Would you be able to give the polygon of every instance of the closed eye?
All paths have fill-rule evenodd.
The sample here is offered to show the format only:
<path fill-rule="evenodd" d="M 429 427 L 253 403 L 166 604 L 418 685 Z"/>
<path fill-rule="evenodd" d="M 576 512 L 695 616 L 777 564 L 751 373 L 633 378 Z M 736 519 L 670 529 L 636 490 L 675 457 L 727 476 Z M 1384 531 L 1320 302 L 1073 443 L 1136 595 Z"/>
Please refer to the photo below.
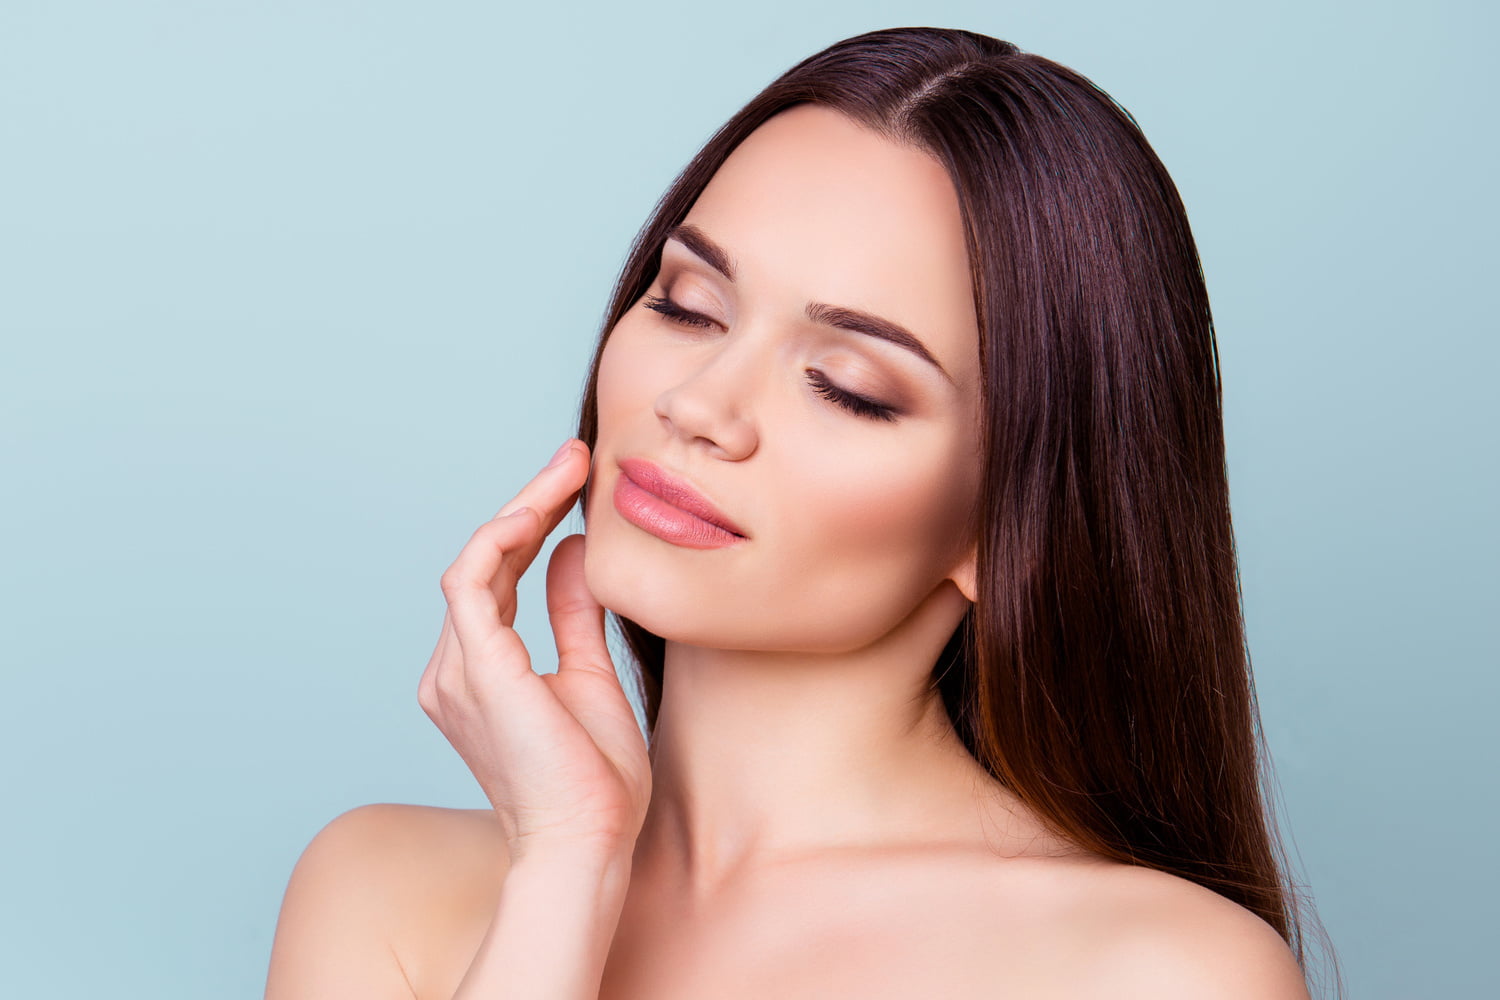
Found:
<path fill-rule="evenodd" d="M 808 369 L 808 381 L 818 394 L 854 414 L 876 420 L 893 422 L 899 419 L 895 408 L 841 388 L 830 382 L 823 373 L 815 369 Z M 645 307 L 661 314 L 670 320 L 684 326 L 700 329 L 712 327 L 716 323 L 702 315 L 685 309 L 665 296 L 646 295 L 643 301 Z"/>
<path fill-rule="evenodd" d="M 894 408 L 840 388 L 828 381 L 821 371 L 810 369 L 807 373 L 809 381 L 819 394 L 856 414 L 875 419 L 894 422 L 897 418 Z"/>
<path fill-rule="evenodd" d="M 659 296 L 647 295 L 644 300 L 646 308 L 656 311 L 669 318 L 684 325 L 699 328 L 706 328 L 714 325 L 712 321 L 702 315 L 684 309 L 668 298 Z"/>

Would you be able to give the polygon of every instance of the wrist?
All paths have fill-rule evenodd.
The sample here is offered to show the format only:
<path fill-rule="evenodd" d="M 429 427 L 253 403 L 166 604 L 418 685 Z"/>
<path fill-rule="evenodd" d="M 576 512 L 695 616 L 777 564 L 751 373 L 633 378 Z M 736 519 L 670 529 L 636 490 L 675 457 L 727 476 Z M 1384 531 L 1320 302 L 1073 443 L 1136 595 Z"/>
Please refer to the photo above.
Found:
<path fill-rule="evenodd" d="M 510 869 L 515 871 L 516 867 L 558 869 L 582 873 L 590 873 L 601 877 L 628 876 L 633 856 L 633 843 L 586 840 L 554 839 L 541 840 L 514 841 L 510 846 Z"/>
<path fill-rule="evenodd" d="M 632 849 L 586 842 L 549 840 L 521 844 L 504 875 L 488 932 L 454 999 L 468 1000 L 502 995 L 520 1000 L 582 1000 L 595 997 L 629 889 Z"/>

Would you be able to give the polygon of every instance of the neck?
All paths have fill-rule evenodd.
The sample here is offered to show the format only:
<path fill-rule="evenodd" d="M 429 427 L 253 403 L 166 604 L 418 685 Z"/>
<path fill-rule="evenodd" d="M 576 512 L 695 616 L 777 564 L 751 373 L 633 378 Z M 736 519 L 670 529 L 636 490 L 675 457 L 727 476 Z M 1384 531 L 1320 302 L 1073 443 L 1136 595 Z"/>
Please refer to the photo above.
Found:
<path fill-rule="evenodd" d="M 651 804 L 635 850 L 635 863 L 703 897 L 737 873 L 766 862 L 828 850 L 873 849 L 985 840 L 982 802 L 1000 789 L 962 745 L 930 680 L 931 668 L 963 613 L 963 597 L 951 586 L 935 592 L 907 621 L 868 648 L 835 654 L 724 650 L 666 642 L 661 700 L 651 746 L 653 789 Z"/>

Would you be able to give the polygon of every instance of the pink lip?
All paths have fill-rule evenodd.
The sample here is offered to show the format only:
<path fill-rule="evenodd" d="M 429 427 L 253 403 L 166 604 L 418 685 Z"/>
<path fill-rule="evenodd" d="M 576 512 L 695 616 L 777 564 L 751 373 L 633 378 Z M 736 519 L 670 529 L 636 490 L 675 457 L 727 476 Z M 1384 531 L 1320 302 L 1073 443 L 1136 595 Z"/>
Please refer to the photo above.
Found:
<path fill-rule="evenodd" d="M 670 475 L 653 463 L 643 459 L 626 459 L 619 462 L 622 473 L 617 479 L 613 498 L 615 507 L 628 520 L 645 530 L 675 544 L 693 548 L 716 548 L 737 543 L 747 537 L 743 531 L 686 482 Z"/>

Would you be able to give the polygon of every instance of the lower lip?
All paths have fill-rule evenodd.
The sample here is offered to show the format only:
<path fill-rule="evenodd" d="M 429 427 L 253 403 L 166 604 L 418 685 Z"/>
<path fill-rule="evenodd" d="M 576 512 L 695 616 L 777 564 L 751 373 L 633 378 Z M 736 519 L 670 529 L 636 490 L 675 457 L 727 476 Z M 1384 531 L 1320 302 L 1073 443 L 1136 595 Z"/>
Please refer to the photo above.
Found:
<path fill-rule="evenodd" d="M 614 506 L 626 520 L 661 539 L 683 547 L 699 549 L 720 548 L 744 541 L 744 538 L 670 504 L 643 489 L 622 472 L 617 479 L 613 497 Z"/>

